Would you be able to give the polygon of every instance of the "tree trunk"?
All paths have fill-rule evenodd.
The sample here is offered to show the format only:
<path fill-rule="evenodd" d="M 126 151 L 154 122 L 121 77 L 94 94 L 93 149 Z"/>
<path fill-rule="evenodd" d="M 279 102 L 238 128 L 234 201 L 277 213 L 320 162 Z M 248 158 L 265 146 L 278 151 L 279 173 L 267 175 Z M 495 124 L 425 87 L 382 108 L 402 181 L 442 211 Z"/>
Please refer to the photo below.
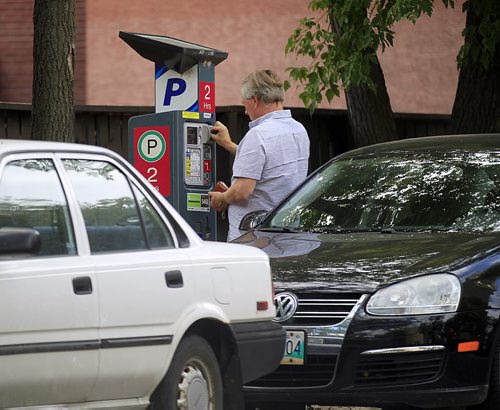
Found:
<path fill-rule="evenodd" d="M 75 29 L 75 0 L 62 0 L 55 2 L 51 0 L 35 0 L 33 18 L 34 30 L 33 65 L 33 101 L 31 139 L 73 141 L 74 109 L 74 73 Z"/>
<path fill-rule="evenodd" d="M 492 63 L 485 69 L 479 61 L 474 62 L 469 58 L 462 66 L 460 71 L 456 95 L 450 123 L 450 133 L 483 133 L 500 132 L 500 45 L 497 43 Z M 473 25 L 477 26 L 481 22 L 475 12 L 475 3 L 471 1 L 467 14 L 466 27 Z M 464 40 L 474 47 L 478 42 L 478 38 L 468 37 Z"/>
<path fill-rule="evenodd" d="M 370 76 L 376 88 L 375 92 L 365 85 L 352 86 L 345 90 L 349 122 L 352 134 L 352 142 L 353 148 L 356 148 L 376 143 L 389 141 L 398 139 L 398 135 L 396 126 L 382 68 L 381 67 L 378 58 L 374 52 L 374 57 L 371 63 L 370 70 Z M 332 30 L 337 33 L 341 31 L 332 12 L 333 6 L 330 9 L 330 26 Z M 361 12 L 366 15 L 367 11 L 364 8 Z M 366 53 L 370 54 L 371 50 L 367 48 Z"/>
<path fill-rule="evenodd" d="M 398 139 L 397 131 L 383 72 L 379 64 L 378 58 L 371 64 L 371 77 L 377 88 L 376 93 L 366 86 L 359 86 L 351 87 L 345 91 L 348 111 L 348 116 L 351 127 L 354 147 L 360 147 L 376 143 L 389 141 Z"/>

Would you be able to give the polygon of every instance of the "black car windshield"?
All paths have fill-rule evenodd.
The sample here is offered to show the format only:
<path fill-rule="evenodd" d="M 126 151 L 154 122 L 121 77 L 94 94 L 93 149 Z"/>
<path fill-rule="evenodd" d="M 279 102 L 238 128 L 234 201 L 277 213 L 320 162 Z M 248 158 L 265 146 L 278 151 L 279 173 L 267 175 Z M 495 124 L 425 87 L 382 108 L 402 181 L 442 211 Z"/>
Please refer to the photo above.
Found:
<path fill-rule="evenodd" d="M 317 173 L 267 217 L 260 229 L 271 229 L 284 228 L 295 231 L 332 232 L 373 231 L 391 232 L 404 231 L 500 231 L 500 154 L 486 152 L 464 153 L 413 153 L 379 154 L 367 157 L 351 157 L 334 161 Z"/>

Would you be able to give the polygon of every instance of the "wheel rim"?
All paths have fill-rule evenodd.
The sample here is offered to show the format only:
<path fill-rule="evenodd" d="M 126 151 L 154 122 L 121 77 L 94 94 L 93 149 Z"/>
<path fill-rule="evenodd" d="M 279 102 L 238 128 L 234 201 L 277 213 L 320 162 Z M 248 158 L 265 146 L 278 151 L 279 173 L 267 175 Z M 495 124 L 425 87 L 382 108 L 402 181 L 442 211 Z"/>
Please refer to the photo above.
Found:
<path fill-rule="evenodd" d="M 180 376 L 178 387 L 178 398 L 177 403 L 178 409 L 187 410 L 202 410 L 213 409 L 213 382 L 210 373 L 204 364 L 197 360 L 190 360 L 185 366 Z"/>

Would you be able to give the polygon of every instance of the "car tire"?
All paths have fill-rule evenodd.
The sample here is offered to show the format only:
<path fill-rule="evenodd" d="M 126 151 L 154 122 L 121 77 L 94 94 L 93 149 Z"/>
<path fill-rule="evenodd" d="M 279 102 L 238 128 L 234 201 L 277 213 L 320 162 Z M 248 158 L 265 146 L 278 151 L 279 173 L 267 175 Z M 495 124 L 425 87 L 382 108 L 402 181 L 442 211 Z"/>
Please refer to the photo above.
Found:
<path fill-rule="evenodd" d="M 206 340 L 199 336 L 193 334 L 185 337 L 178 346 L 165 377 L 152 395 L 150 409 L 155 410 L 168 410 L 173 409 L 188 410 L 194 409 L 223 410 L 223 395 L 221 374 L 218 361 L 211 347 Z"/>

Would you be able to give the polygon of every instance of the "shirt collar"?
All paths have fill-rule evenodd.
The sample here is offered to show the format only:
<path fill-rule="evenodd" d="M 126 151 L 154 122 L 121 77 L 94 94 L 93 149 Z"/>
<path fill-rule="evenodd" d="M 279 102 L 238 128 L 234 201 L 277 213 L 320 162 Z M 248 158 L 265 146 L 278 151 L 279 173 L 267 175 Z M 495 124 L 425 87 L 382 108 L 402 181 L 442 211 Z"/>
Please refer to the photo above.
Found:
<path fill-rule="evenodd" d="M 250 129 L 256 126 L 269 119 L 290 118 L 291 118 L 291 111 L 287 109 L 283 110 L 273 111 L 262 116 L 254 120 L 249 123 L 249 127 Z"/>

